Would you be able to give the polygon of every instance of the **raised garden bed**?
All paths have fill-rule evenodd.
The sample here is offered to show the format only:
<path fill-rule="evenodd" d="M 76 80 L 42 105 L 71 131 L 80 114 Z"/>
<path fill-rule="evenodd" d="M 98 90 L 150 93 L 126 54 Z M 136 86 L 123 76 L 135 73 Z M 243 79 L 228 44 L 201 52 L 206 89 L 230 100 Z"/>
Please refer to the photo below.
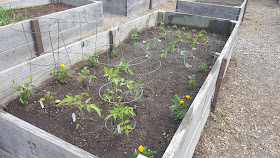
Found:
<path fill-rule="evenodd" d="M 209 0 L 194 0 L 196 1 L 190 0 L 178 0 L 177 3 L 176 8 L 176 12 L 180 12 L 185 13 L 212 17 L 226 19 L 239 21 L 243 19 L 243 13 L 246 8 L 247 2 L 247 0 L 224 1 L 214 0 L 215 1 Z"/>
<path fill-rule="evenodd" d="M 16 65 L 44 53 L 46 53 L 73 42 L 80 38 L 82 38 L 87 35 L 94 32 L 103 27 L 103 12 L 102 3 L 100 2 L 84 0 L 74 3 L 74 1 L 62 1 L 60 2 L 66 5 L 76 6 L 74 8 L 38 17 L 34 19 L 30 19 L 18 22 L 13 24 L 2 26 L 0 28 L 0 33 L 1 37 L 7 39 L 1 41 L 0 52 L 0 56 L 2 64 L 0 71 L 2 71 L 8 68 Z M 31 21 L 38 21 L 38 30 L 34 30 Z M 35 38 L 38 34 L 42 38 L 38 38 L 42 44 L 38 44 Z M 41 51 L 38 49 L 41 48 Z M 88 27 L 93 26 L 95 27 Z"/>
<path fill-rule="evenodd" d="M 156 73 L 148 73 L 145 80 L 146 85 L 154 90 L 154 96 L 143 102 L 133 102 L 132 107 L 136 104 L 134 111 L 137 113 L 135 118 L 137 123 L 135 129 L 129 133 L 130 139 L 125 138 L 125 135 L 116 135 L 109 132 L 102 126 L 108 107 L 98 95 L 98 88 L 108 82 L 102 77 L 103 73 L 102 69 L 106 62 L 110 56 L 104 56 L 100 55 L 101 64 L 95 65 L 97 79 L 90 83 L 94 84 L 88 89 L 77 83 L 76 78 L 68 79 L 65 85 L 61 84 L 60 99 L 67 94 L 74 95 L 79 92 L 89 92 L 94 101 L 102 110 L 102 118 L 97 117 L 96 113 L 91 117 L 94 117 L 94 121 L 88 124 L 80 123 L 80 128 L 75 132 L 75 124 L 71 123 L 71 115 L 75 109 L 65 106 L 51 108 L 50 116 L 42 111 L 38 102 L 23 106 L 15 106 L 17 101 L 9 102 L 8 111 L 18 113 L 19 117 L 39 126 L 43 129 L 55 134 L 60 137 L 82 148 L 87 149 L 92 153 L 101 157 L 131 157 L 132 150 L 137 148 L 141 144 L 159 152 L 157 156 L 170 157 L 181 157 L 185 155 L 191 156 L 205 122 L 209 113 L 212 95 L 213 96 L 221 62 L 223 57 L 230 59 L 231 50 L 235 40 L 239 24 L 234 22 L 178 13 L 166 12 L 155 12 L 128 23 L 85 40 L 83 48 L 79 43 L 68 46 L 69 58 L 72 64 L 84 59 L 79 52 L 83 49 L 83 52 L 92 52 L 94 49 L 96 53 L 109 52 L 110 44 L 119 45 L 123 53 L 131 52 L 131 48 L 138 51 L 130 53 L 124 55 L 125 59 L 132 59 L 132 57 L 140 57 L 144 55 L 144 59 L 134 66 L 132 66 L 136 74 L 143 74 L 143 71 L 138 72 L 140 65 L 147 62 L 146 70 Z M 46 157 L 48 151 L 59 145 L 52 153 L 52 157 L 61 157 L 67 155 L 74 156 L 95 157 L 67 143 L 63 143 L 59 138 L 54 137 L 47 133 L 5 112 L 0 112 L 0 118 L 1 134 L 4 137 L 0 139 L 1 148 L 12 155 L 36 155 L 42 157 Z M 187 69 L 184 63 L 183 57 L 176 52 L 167 54 L 167 59 L 160 58 L 163 49 L 168 43 L 179 38 L 176 34 L 170 34 L 166 36 L 167 40 L 163 39 L 154 50 L 151 47 L 148 51 L 150 54 L 147 60 L 145 48 L 142 46 L 142 40 L 148 41 L 156 36 L 161 36 L 161 32 L 152 27 L 162 22 L 167 25 L 165 27 L 171 26 L 170 30 L 175 31 L 174 25 L 181 26 L 176 28 L 187 34 L 199 34 L 190 31 L 186 27 L 200 31 L 204 29 L 208 32 L 197 41 L 197 52 L 194 52 L 195 60 L 191 55 L 186 61 L 192 68 Z M 174 96 L 175 92 L 179 95 L 190 95 L 193 102 L 182 122 L 174 120 L 170 115 L 169 107 L 172 103 L 170 99 Z M 33 73 L 33 84 L 38 85 L 51 76 L 47 75 L 54 70 L 54 65 L 36 66 L 35 63 L 40 63 L 44 57 L 47 60 L 52 60 L 52 54 L 46 54 L 38 58 L 33 59 L 29 62 L 34 64 L 35 71 Z M 188 40 L 187 36 L 183 36 L 183 42 L 175 46 L 182 50 L 191 50 L 192 39 Z M 189 91 L 187 76 L 197 74 L 197 84 L 193 91 Z M 0 73 L 0 76 L 11 74 L 15 71 L 21 71 L 29 67 L 27 63 L 23 63 L 5 73 Z M 134 45 L 127 44 L 123 46 L 121 43 L 129 41 L 132 35 L 139 32 L 140 37 Z M 207 72 L 211 71 L 208 76 L 206 72 L 198 72 L 199 59 L 208 65 Z M 111 65 L 116 65 L 120 60 L 120 56 L 116 56 L 109 60 Z M 212 50 L 222 53 L 216 61 L 210 54 Z M 24 73 L 21 77 L 22 83 L 29 82 L 30 75 Z M 130 75 L 124 74 L 132 79 L 140 77 L 138 75 Z M 23 110 L 29 111 L 28 116 L 18 112 Z M 61 125 L 52 125 L 52 121 L 61 122 Z M 44 123 L 36 124 L 44 118 L 48 119 Z M 17 135 L 24 133 L 25 137 L 18 139 Z M 18 145 L 26 147 L 18 151 L 13 149 L 19 149 Z M 74 135 L 71 136 L 61 135 L 66 132 Z M 205 43 L 203 39 L 210 38 L 209 43 Z M 159 60 L 161 64 L 161 69 L 157 69 Z M 53 147 L 46 151 L 47 144 Z M 144 96 L 148 98 L 149 94 L 144 91 Z M 72 151 L 67 150 L 65 145 L 74 150 Z M 83 63 L 75 66 L 80 67 L 86 65 Z M 96 146 L 96 150 L 86 146 Z M 58 64 L 67 63 L 64 61 L 58 61 Z M 62 48 L 59 53 L 66 52 Z M 178 132 L 174 133 L 179 125 Z M 187 29 L 182 31 L 182 26 Z M 6 84 L 11 87 L 11 82 Z M 73 87 L 66 86 L 70 83 Z M 7 93 L 9 89 L 4 87 Z M 59 130 L 61 126 L 65 129 Z M 217 37 L 213 37 L 214 32 Z M 16 128 L 19 132 L 14 132 Z M 41 93 L 39 89 L 37 93 Z"/>

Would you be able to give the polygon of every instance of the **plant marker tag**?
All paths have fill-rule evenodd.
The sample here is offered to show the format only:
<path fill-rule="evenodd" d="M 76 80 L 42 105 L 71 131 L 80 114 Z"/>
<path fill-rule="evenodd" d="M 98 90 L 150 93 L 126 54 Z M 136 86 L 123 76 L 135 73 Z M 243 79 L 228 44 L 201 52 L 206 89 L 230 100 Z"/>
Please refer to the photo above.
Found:
<path fill-rule="evenodd" d="M 73 122 L 76 122 L 76 117 L 75 113 L 72 113 L 72 116 Z"/>
<path fill-rule="evenodd" d="M 117 125 L 117 128 L 118 134 L 121 134 L 120 127 L 120 125 Z"/>
<path fill-rule="evenodd" d="M 89 85 L 91 82 L 91 77 L 89 80 Z"/>
<path fill-rule="evenodd" d="M 44 108 L 43 102 L 42 101 L 40 102 L 41 108 Z"/>

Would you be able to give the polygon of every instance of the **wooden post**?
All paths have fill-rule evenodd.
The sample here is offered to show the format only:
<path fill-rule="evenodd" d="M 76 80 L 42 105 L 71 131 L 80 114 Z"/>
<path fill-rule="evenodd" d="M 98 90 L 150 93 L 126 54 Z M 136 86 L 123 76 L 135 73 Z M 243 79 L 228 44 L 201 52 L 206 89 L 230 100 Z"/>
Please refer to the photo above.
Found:
<path fill-rule="evenodd" d="M 246 11 L 248 2 L 248 0 L 247 0 L 245 6 L 244 12 L 242 18 L 242 22 L 243 22 Z"/>
<path fill-rule="evenodd" d="M 42 39 L 40 29 L 38 20 L 37 19 L 35 20 L 31 20 L 31 26 L 32 34 L 34 38 L 36 51 L 37 51 L 37 56 L 38 56 L 43 53 L 44 53 L 44 51 Z"/>
<path fill-rule="evenodd" d="M 110 48 L 110 52 L 112 52 L 114 43 L 113 38 L 113 32 L 111 29 L 109 32 L 109 40 Z"/>
<path fill-rule="evenodd" d="M 152 9 L 153 5 L 153 0 L 150 0 L 149 10 L 150 9 Z"/>
<path fill-rule="evenodd" d="M 211 112 L 214 112 L 215 111 L 217 99 L 220 87 L 222 81 L 226 66 L 227 62 L 227 59 L 225 58 L 223 58 L 220 69 L 218 76 L 218 78 L 216 84 L 216 88 L 214 94 L 214 96 L 211 108 Z"/>

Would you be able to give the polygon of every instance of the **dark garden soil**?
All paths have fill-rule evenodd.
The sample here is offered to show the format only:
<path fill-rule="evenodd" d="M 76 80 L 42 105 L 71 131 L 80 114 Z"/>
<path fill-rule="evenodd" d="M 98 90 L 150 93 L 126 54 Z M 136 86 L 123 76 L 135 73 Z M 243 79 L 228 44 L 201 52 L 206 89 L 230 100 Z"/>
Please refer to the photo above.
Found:
<path fill-rule="evenodd" d="M 221 5 L 235 6 L 239 6 L 245 1 L 243 0 L 195 0 L 198 2 L 209 3 Z"/>
<path fill-rule="evenodd" d="M 63 11 L 65 10 L 74 8 L 74 6 L 69 5 L 61 3 L 57 3 L 53 4 L 44 5 L 40 6 L 30 7 L 19 9 L 11 9 L 15 12 L 10 12 L 12 18 L 15 15 L 23 15 L 24 19 L 30 19 L 53 13 Z"/>
<path fill-rule="evenodd" d="M 123 134 L 115 134 L 107 130 L 105 126 L 104 119 L 108 114 L 108 110 L 112 109 L 113 105 L 103 101 L 99 96 L 98 89 L 107 82 L 104 77 L 103 64 L 98 64 L 93 68 L 98 79 L 94 79 L 88 84 L 79 84 L 74 76 L 67 78 L 67 84 L 61 84 L 61 90 L 55 95 L 51 103 L 50 114 L 48 109 L 49 105 L 47 100 L 43 102 L 47 108 L 47 112 L 44 112 L 38 102 L 42 95 L 51 90 L 56 92 L 59 86 L 55 83 L 35 89 L 35 98 L 30 101 L 28 105 L 23 105 L 17 100 L 11 101 L 7 106 L 6 111 L 58 137 L 91 153 L 99 157 L 104 158 L 110 157 L 117 158 L 133 158 L 133 152 L 140 145 L 146 146 L 150 149 L 159 152 L 153 157 L 161 157 L 164 153 L 173 136 L 180 124 L 181 120 L 176 120 L 172 117 L 169 108 L 173 103 L 171 100 L 177 93 L 179 96 L 190 95 L 192 100 L 188 102 L 191 104 L 211 69 L 215 61 L 210 51 L 221 52 L 221 51 L 229 35 L 215 34 L 218 36 L 213 38 L 213 33 L 207 32 L 204 37 L 199 37 L 194 53 L 195 59 L 189 54 L 186 60 L 187 63 L 193 67 L 187 69 L 184 63 L 183 56 L 178 53 L 178 48 L 182 51 L 191 50 L 191 44 L 195 41 L 192 39 L 200 30 L 193 32 L 189 29 L 182 31 L 182 27 L 166 29 L 170 31 L 165 40 L 161 37 L 161 33 L 158 29 L 152 28 L 140 33 L 140 37 L 134 45 L 127 44 L 118 49 L 116 56 L 102 54 L 98 57 L 100 62 L 107 62 L 109 58 L 111 63 L 119 63 L 122 51 L 125 60 L 135 58 L 131 63 L 135 63 L 136 59 L 143 62 L 132 67 L 136 74 L 143 73 L 141 65 L 146 65 L 145 72 L 151 72 L 159 67 L 159 60 L 162 66 L 156 71 L 147 75 L 142 77 L 148 87 L 154 89 L 154 95 L 148 100 L 141 102 L 133 102 L 125 105 L 134 107 L 136 125 L 135 129 L 130 132 L 128 138 Z M 102 118 L 99 117 L 95 111 L 92 112 L 86 116 L 91 117 L 95 120 L 85 120 L 80 123 L 80 128 L 76 131 L 71 115 L 74 113 L 79 117 L 78 108 L 73 105 L 69 106 L 65 104 L 59 106 L 55 106 L 54 100 L 58 99 L 61 100 L 67 95 L 73 96 L 83 92 L 89 93 L 92 98 L 91 102 L 96 104 L 102 111 Z M 160 57 L 161 53 L 165 46 L 177 39 L 177 35 L 175 31 L 181 29 L 182 39 L 183 41 L 176 44 L 174 53 L 168 52 L 166 59 Z M 146 57 L 140 58 L 140 56 L 145 56 L 145 49 L 141 46 L 143 40 L 148 41 L 152 44 L 155 37 L 159 38 L 163 41 L 157 44 L 155 49 L 151 46 L 148 51 L 150 53 L 150 58 Z M 196 74 L 196 84 L 194 88 L 190 90 L 188 76 Z M 199 72 L 200 61 L 207 64 L 207 68 L 205 72 Z M 76 67 L 91 66 L 86 62 L 82 62 L 72 67 L 73 71 Z M 121 74 L 129 79 L 134 79 L 139 78 L 135 75 L 133 76 L 125 74 Z M 144 94 L 146 98 L 152 95 L 148 90 L 144 88 Z M 192 38 L 188 39 L 184 34 L 193 34 Z M 203 42 L 205 38 L 210 38 L 209 43 Z M 88 111 L 84 110 L 85 114 Z"/>

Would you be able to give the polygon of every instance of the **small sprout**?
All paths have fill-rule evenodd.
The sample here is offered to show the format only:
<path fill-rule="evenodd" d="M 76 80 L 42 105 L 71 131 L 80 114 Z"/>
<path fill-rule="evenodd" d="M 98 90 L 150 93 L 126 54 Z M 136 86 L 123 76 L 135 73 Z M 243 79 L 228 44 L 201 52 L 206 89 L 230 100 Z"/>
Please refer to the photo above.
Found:
<path fill-rule="evenodd" d="M 164 53 L 161 54 L 161 58 L 165 57 L 166 60 L 168 49 L 169 51 L 169 46 L 165 46 L 165 49 L 161 51 Z"/>
<path fill-rule="evenodd" d="M 211 51 L 210 54 L 211 56 L 215 56 L 215 51 Z"/>
<path fill-rule="evenodd" d="M 206 68 L 207 68 L 207 64 L 206 64 L 203 62 L 201 62 L 199 68 L 199 69 L 201 72 L 205 72 Z"/>
<path fill-rule="evenodd" d="M 185 31 L 185 27 L 182 27 L 182 31 Z"/>
<path fill-rule="evenodd" d="M 161 40 L 156 38 L 153 39 L 154 46 L 153 44 L 153 49 L 155 49 L 156 44 L 159 42 L 161 42 Z"/>
<path fill-rule="evenodd" d="M 183 41 L 181 37 L 181 31 L 179 29 L 177 32 L 176 30 L 177 38 L 178 41 Z"/>
<path fill-rule="evenodd" d="M 167 38 L 165 36 L 170 32 L 168 31 L 163 30 L 162 32 L 162 36 L 165 40 Z"/>
<path fill-rule="evenodd" d="M 188 53 L 190 52 L 188 51 L 181 51 L 180 54 L 181 55 L 184 57 L 184 64 L 187 62 L 185 61 Z"/>
<path fill-rule="evenodd" d="M 113 46 L 113 48 L 111 54 L 111 55 L 116 56 L 117 55 L 116 51 L 119 49 L 118 46 Z"/>
<path fill-rule="evenodd" d="M 191 39 L 192 35 L 190 34 L 185 36 L 188 38 L 186 39 Z"/>
<path fill-rule="evenodd" d="M 196 32 L 196 29 L 193 29 L 190 31 L 195 32 Z"/>
<path fill-rule="evenodd" d="M 169 24 L 167 28 L 170 29 L 170 25 Z"/>
<path fill-rule="evenodd" d="M 177 26 L 175 25 L 171 26 L 175 29 L 177 29 Z"/>
<path fill-rule="evenodd" d="M 175 42 L 169 42 L 168 45 L 169 43 L 172 47 L 172 52 L 174 52 L 176 43 L 177 43 L 177 40 L 173 41 Z"/>
<path fill-rule="evenodd" d="M 191 75 L 193 76 L 188 76 L 189 80 L 189 85 L 191 89 L 193 89 L 195 85 L 196 81 L 195 83 L 195 74 Z"/>
<path fill-rule="evenodd" d="M 213 37 L 216 38 L 217 38 L 217 36 L 214 32 L 213 34 Z"/>
<path fill-rule="evenodd" d="M 163 30 L 164 28 L 164 24 L 165 23 L 161 22 L 159 28 L 159 30 Z"/>
<path fill-rule="evenodd" d="M 204 39 L 203 39 L 205 43 L 209 43 L 210 38 L 206 38 Z"/>
<path fill-rule="evenodd" d="M 143 43 L 146 49 L 146 51 L 149 49 L 150 45 L 151 44 L 147 41 L 143 41 Z"/>
<path fill-rule="evenodd" d="M 206 34 L 207 33 L 206 30 L 202 29 L 204 30 L 201 30 L 201 33 Z"/>
<path fill-rule="evenodd" d="M 203 37 L 205 35 L 201 32 L 199 32 L 198 36 L 201 37 Z"/>
<path fill-rule="evenodd" d="M 194 42 L 198 44 L 199 44 L 198 41 L 198 36 L 196 35 L 194 39 L 193 37 Z"/>
<path fill-rule="evenodd" d="M 131 35 L 131 41 L 133 45 L 136 41 L 137 40 L 140 38 L 140 35 L 136 34 L 132 34 L 134 35 Z"/>

